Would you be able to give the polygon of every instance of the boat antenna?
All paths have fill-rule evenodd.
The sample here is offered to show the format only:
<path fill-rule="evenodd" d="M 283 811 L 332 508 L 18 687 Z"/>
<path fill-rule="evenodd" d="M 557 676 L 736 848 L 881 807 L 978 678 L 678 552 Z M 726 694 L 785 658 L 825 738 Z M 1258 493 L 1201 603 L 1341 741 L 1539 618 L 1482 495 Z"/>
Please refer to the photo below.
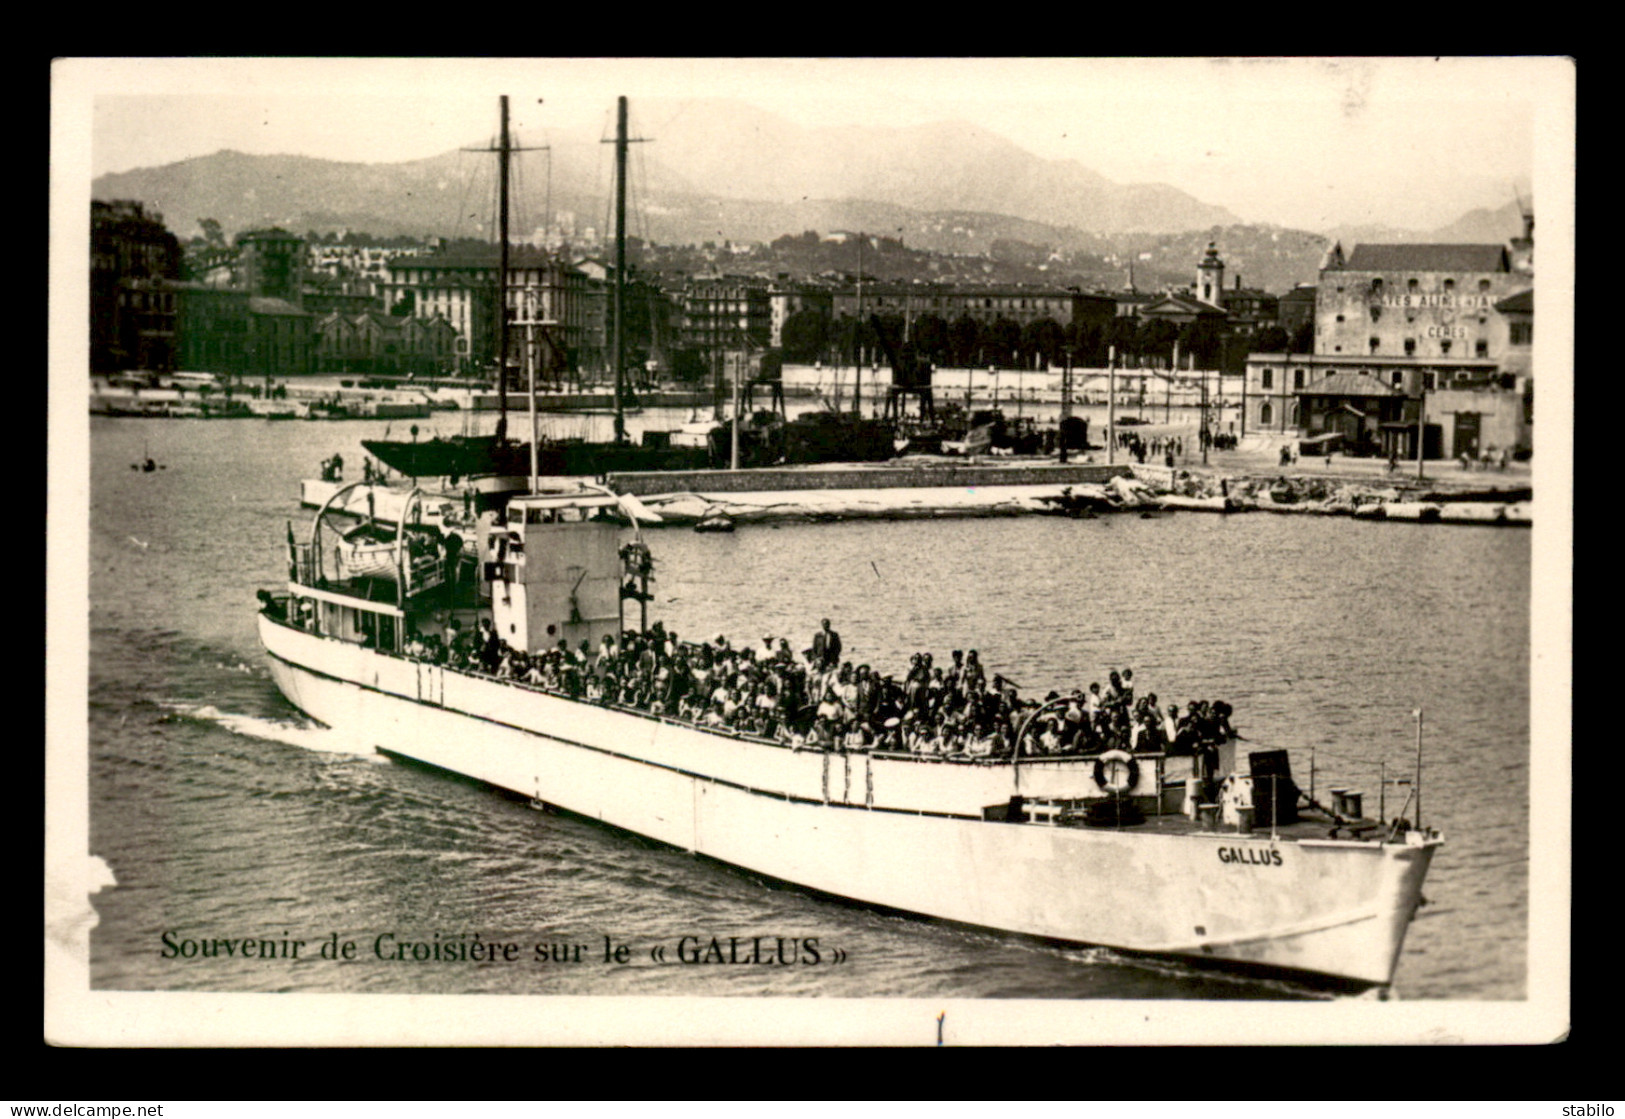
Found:
<path fill-rule="evenodd" d="M 1423 709 L 1419 706 L 1412 713 L 1416 721 L 1416 766 L 1413 792 L 1415 800 L 1415 826 L 1419 831 L 1422 826 L 1422 769 Z"/>

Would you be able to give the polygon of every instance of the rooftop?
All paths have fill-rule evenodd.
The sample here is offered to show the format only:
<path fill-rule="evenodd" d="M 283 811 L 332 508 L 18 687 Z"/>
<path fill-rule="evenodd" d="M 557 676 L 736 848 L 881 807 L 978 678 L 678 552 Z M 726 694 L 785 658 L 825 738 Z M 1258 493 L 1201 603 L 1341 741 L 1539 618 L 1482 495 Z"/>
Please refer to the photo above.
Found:
<path fill-rule="evenodd" d="M 1146 307 L 1144 313 L 1148 314 L 1167 313 L 1183 313 L 1196 315 L 1219 316 L 1225 313 L 1221 307 L 1201 301 L 1188 294 L 1177 292 L 1172 292 L 1156 299 L 1150 306 Z"/>
<path fill-rule="evenodd" d="M 1442 272 L 1510 272 L 1510 256 L 1505 246 L 1489 244 L 1418 243 L 1414 244 L 1359 244 L 1347 257 L 1342 270 L 1375 272 L 1394 271 Z"/>
<path fill-rule="evenodd" d="M 423 268 L 462 269 L 495 269 L 499 262 L 499 252 L 496 243 L 476 247 L 463 245 L 451 250 L 398 257 L 390 262 L 392 269 Z M 568 269 L 572 266 L 551 253 L 528 246 L 517 245 L 509 247 L 509 269 L 548 267 L 556 265 Z"/>
<path fill-rule="evenodd" d="M 1255 351 L 1247 355 L 1248 364 L 1279 363 L 1328 368 L 1340 366 L 1354 366 L 1390 370 L 1396 368 L 1497 368 L 1498 359 L 1448 356 L 1285 353 L 1278 351 Z"/>
<path fill-rule="evenodd" d="M 260 297 L 256 296 L 249 299 L 249 307 L 252 312 L 262 314 L 308 316 L 309 313 L 287 301 L 271 297 Z"/>
<path fill-rule="evenodd" d="M 239 245 L 251 241 L 285 241 L 303 242 L 304 238 L 279 227 L 273 227 L 246 231 L 238 234 L 234 242 Z"/>
<path fill-rule="evenodd" d="M 1309 384 L 1301 392 L 1307 395 L 1315 395 L 1381 397 L 1402 397 L 1406 395 L 1403 391 L 1383 383 L 1376 377 L 1357 372 L 1336 372 Z"/>

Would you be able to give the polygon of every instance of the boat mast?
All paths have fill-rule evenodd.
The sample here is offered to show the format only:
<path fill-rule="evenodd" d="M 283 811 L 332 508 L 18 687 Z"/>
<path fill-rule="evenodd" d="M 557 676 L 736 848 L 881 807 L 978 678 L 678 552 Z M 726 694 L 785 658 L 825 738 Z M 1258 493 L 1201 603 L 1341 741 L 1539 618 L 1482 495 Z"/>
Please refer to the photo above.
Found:
<path fill-rule="evenodd" d="M 1061 388 L 1060 417 L 1057 430 L 1057 444 L 1059 455 L 1059 463 L 1064 465 L 1068 462 L 1066 436 L 1072 412 L 1071 404 L 1072 370 L 1075 347 L 1069 344 L 1063 351 L 1064 361 Z"/>
<path fill-rule="evenodd" d="M 854 381 L 853 402 L 854 414 L 861 418 L 861 374 L 864 357 L 861 335 L 864 323 L 863 290 L 864 271 L 863 266 L 864 249 L 867 242 L 867 234 L 860 232 L 859 247 L 859 267 L 857 283 L 857 329 L 854 334 Z"/>
<path fill-rule="evenodd" d="M 625 190 L 627 140 L 627 97 L 619 96 L 617 107 L 616 167 L 616 221 L 614 305 L 614 329 L 612 339 L 612 358 L 614 369 L 615 418 L 614 423 L 614 441 L 618 444 L 626 441 L 623 407 L 624 322 L 625 232 L 626 205 Z"/>
<path fill-rule="evenodd" d="M 503 94 L 500 98 L 501 116 L 501 132 L 498 152 L 500 173 L 499 202 L 499 259 L 497 291 L 499 418 L 497 429 L 498 445 L 506 436 L 507 393 L 507 364 L 509 333 L 508 315 L 506 306 L 509 268 L 509 174 L 510 152 L 508 96 Z"/>
<path fill-rule="evenodd" d="M 1115 377 L 1117 356 L 1115 345 L 1108 348 L 1108 403 L 1107 436 L 1108 464 L 1115 464 L 1115 450 L 1117 430 L 1115 414 Z"/>
<path fill-rule="evenodd" d="M 530 442 L 530 493 L 539 492 L 539 432 L 537 418 L 536 381 L 536 355 L 534 349 L 533 323 L 527 320 L 526 325 L 525 357 L 528 374 L 528 391 Z"/>

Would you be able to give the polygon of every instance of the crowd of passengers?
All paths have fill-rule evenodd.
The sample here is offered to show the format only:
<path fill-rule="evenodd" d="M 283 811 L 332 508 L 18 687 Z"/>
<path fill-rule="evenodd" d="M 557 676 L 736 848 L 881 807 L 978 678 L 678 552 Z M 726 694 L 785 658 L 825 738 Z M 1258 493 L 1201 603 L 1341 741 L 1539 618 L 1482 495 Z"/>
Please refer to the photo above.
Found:
<path fill-rule="evenodd" d="M 902 681 L 842 658 L 840 639 L 826 619 L 810 646 L 797 657 L 786 638 L 764 638 L 761 646 L 731 644 L 724 636 L 707 643 L 688 643 L 656 622 L 646 634 L 627 630 L 618 642 L 606 635 L 595 650 L 584 640 L 574 650 L 562 639 L 554 649 L 532 654 L 509 647 L 485 619 L 475 633 L 452 626 L 447 637 L 411 635 L 403 649 L 408 656 L 524 684 L 577 699 L 623 707 L 695 724 L 823 750 L 876 750 L 964 758 L 1009 758 L 1018 733 L 1038 707 L 1049 706 L 1028 732 L 1022 756 L 1094 754 L 1113 749 L 1192 754 L 1233 734 L 1228 703 L 1199 701 L 1161 708 L 1155 693 L 1136 698 L 1133 670 L 1111 671 L 1105 688 L 1095 682 L 1064 697 L 1053 691 L 1042 701 L 1023 699 L 1010 681 L 995 673 L 989 682 L 976 650 L 953 652 L 949 665 L 936 666 L 930 653 L 915 653 Z"/>

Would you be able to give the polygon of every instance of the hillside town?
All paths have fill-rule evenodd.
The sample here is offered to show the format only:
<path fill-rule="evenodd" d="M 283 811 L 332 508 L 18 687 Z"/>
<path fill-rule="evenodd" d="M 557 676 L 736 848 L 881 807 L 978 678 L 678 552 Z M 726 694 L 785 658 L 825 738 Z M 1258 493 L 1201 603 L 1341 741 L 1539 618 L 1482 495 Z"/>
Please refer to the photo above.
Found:
<path fill-rule="evenodd" d="M 886 355 L 873 323 L 938 368 L 1005 370 L 1097 369 L 1213 371 L 1242 380 L 1242 431 L 1334 439 L 1345 454 L 1414 459 L 1420 415 L 1424 458 L 1473 456 L 1491 445 L 1525 459 L 1532 451 L 1533 214 L 1525 210 L 1523 235 L 1506 244 L 1333 244 L 1322 259 L 1317 282 L 1272 292 L 1247 285 L 1214 241 L 1189 265 L 1188 282 L 1140 286 L 1130 261 L 1117 288 L 1089 290 L 1045 276 L 1046 258 L 1015 262 L 1008 246 L 970 268 L 959 258 L 907 249 L 898 238 L 846 231 L 790 233 L 767 245 L 636 246 L 625 276 L 625 367 L 643 387 L 704 385 L 732 353 L 812 365 L 866 364 L 885 374 Z M 491 242 L 250 229 L 227 239 L 217 222 L 203 221 L 204 235 L 183 243 L 148 204 L 114 199 L 91 202 L 91 344 L 93 376 L 203 371 L 258 383 L 322 374 L 493 382 L 498 365 L 497 246 Z M 545 388 L 579 387 L 611 380 L 614 265 L 560 238 L 512 244 L 504 303 L 514 335 L 508 368 L 534 365 Z"/>

